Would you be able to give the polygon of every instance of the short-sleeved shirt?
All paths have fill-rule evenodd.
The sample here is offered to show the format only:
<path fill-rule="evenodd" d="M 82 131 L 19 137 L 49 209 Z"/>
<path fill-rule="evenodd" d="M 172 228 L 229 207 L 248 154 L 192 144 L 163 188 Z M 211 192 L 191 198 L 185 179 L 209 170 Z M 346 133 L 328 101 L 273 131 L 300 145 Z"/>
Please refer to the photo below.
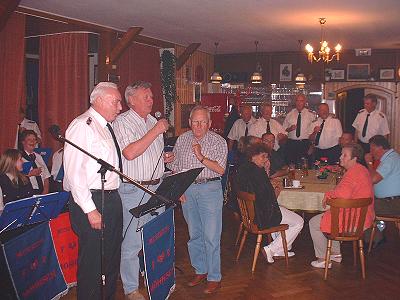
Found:
<path fill-rule="evenodd" d="M 266 119 L 262 118 L 259 118 L 253 127 L 249 131 L 249 135 L 255 136 L 261 138 L 264 133 L 266 133 L 268 124 Z M 287 135 L 287 133 L 283 126 L 276 120 L 272 119 L 270 119 L 270 129 L 271 133 L 275 135 L 275 141 L 274 150 L 278 150 L 279 148 L 278 140 L 277 135 L 280 133 L 286 135 Z"/>
<path fill-rule="evenodd" d="M 231 140 L 238 141 L 241 137 L 245 136 L 246 127 L 246 123 L 243 119 L 239 119 L 237 120 L 236 120 L 231 129 L 227 137 Z M 252 116 L 247 125 L 248 129 L 248 135 L 250 135 L 250 131 L 256 122 L 257 120 L 253 117 Z"/>
<path fill-rule="evenodd" d="M 294 140 L 300 140 L 309 139 L 309 130 L 311 123 L 315 120 L 316 116 L 315 113 L 314 113 L 309 110 L 305 108 L 301 111 L 301 122 L 300 135 L 298 138 L 296 135 L 296 129 L 293 130 L 288 133 L 288 138 Z M 299 113 L 297 109 L 295 108 L 290 111 L 285 118 L 284 122 L 283 123 L 283 127 L 286 129 L 291 126 L 297 124 L 297 121 Z"/>
<path fill-rule="evenodd" d="M 381 175 L 383 179 L 374 185 L 374 192 L 376 197 L 381 198 L 397 196 L 400 196 L 400 154 L 393 150 L 395 149 L 390 149 L 381 157 L 379 166 L 376 171 Z"/>
<path fill-rule="evenodd" d="M 358 132 L 358 136 L 357 137 L 361 142 L 365 143 L 369 143 L 370 138 L 376 135 L 382 135 L 384 136 L 389 134 L 390 132 L 387 119 L 384 113 L 377 110 L 372 111 L 368 120 L 368 124 L 365 137 L 362 137 L 362 133 L 363 129 L 368 113 L 367 109 L 361 109 L 357 115 L 352 125 Z"/>
<path fill-rule="evenodd" d="M 222 168 L 226 168 L 227 152 L 227 145 L 225 139 L 219 135 L 209 130 L 202 139 L 196 140 L 192 131 L 188 131 L 179 136 L 173 150 L 175 157 L 174 161 L 166 165 L 173 171 L 178 172 L 184 170 L 192 169 L 201 167 L 205 167 L 203 171 L 199 175 L 197 179 L 212 178 L 221 176 L 220 174 L 211 170 L 206 167 L 198 160 L 193 152 L 192 147 L 195 140 L 200 144 L 202 154 L 206 157 L 217 162 Z"/>
<path fill-rule="evenodd" d="M 43 181 L 48 178 L 50 177 L 50 173 L 41 155 L 36 153 L 35 154 L 35 162 L 38 168 L 42 168 L 42 171 L 41 176 Z M 39 188 L 36 177 L 34 176 L 30 176 L 29 178 L 33 189 L 39 189 Z M 29 161 L 24 158 L 22 158 L 23 162 L 27 162 Z M 28 153 L 27 153 L 28 155 L 30 154 Z"/>
<path fill-rule="evenodd" d="M 327 149 L 335 146 L 339 144 L 339 139 L 342 135 L 342 127 L 339 119 L 337 119 L 329 115 L 325 121 L 324 126 L 320 137 L 318 145 L 315 146 L 320 149 Z M 310 128 L 310 134 L 312 134 L 316 126 L 321 126 L 323 119 L 319 117 L 316 121 L 312 122 Z"/>

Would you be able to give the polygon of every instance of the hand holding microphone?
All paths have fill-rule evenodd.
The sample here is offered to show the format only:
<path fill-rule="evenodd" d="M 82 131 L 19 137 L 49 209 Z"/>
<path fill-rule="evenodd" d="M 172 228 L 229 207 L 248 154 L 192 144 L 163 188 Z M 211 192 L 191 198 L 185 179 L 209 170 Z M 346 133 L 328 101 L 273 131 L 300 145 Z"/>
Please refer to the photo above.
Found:
<path fill-rule="evenodd" d="M 162 134 L 164 133 L 168 130 L 169 126 L 169 124 L 167 120 L 163 118 L 161 118 L 161 114 L 158 110 L 155 114 L 155 118 L 158 120 L 154 128 L 158 134 Z"/>

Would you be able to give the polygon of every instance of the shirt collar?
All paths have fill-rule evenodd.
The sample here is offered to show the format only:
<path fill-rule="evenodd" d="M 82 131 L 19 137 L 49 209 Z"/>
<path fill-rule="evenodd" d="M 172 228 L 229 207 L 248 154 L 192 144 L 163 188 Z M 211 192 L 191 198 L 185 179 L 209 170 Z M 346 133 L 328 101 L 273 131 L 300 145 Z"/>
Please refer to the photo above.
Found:
<path fill-rule="evenodd" d="M 89 110 L 90 114 L 92 115 L 94 119 L 96 119 L 102 127 L 106 127 L 107 123 L 108 123 L 106 119 L 92 107 L 90 107 Z"/>
<path fill-rule="evenodd" d="M 388 155 L 394 151 L 394 149 L 389 149 L 388 151 L 383 154 L 380 160 L 381 161 L 383 161 Z"/>
<path fill-rule="evenodd" d="M 142 117 L 135 111 L 131 108 L 130 107 L 129 112 L 132 113 L 135 118 L 139 119 L 144 123 L 146 123 L 148 120 L 153 118 L 149 113 L 146 117 L 146 119 Z"/>

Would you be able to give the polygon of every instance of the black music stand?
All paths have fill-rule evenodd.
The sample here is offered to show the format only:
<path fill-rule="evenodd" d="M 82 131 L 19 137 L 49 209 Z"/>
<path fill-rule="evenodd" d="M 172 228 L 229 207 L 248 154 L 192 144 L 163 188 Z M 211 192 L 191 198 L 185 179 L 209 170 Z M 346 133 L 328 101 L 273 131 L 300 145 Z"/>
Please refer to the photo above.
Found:
<path fill-rule="evenodd" d="M 129 210 L 132 215 L 137 218 L 152 212 L 165 205 L 168 207 L 174 205 L 178 205 L 179 199 L 187 189 L 194 181 L 204 168 L 205 167 L 201 167 L 173 174 L 164 178 L 161 184 L 155 192 L 156 195 L 151 196 L 147 203 L 136 207 Z"/>
<path fill-rule="evenodd" d="M 17 228 L 22 226 L 29 225 L 49 220 L 57 217 L 67 202 L 69 197 L 69 192 L 62 191 L 44 195 L 35 195 L 32 197 L 10 202 L 5 205 L 3 212 L 0 218 L 0 234 L 5 231 Z"/>

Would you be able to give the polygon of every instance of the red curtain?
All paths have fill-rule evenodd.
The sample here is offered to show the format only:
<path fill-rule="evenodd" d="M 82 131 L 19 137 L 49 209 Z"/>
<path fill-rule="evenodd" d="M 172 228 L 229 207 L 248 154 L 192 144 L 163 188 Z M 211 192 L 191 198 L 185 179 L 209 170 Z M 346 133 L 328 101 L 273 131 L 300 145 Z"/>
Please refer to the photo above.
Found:
<path fill-rule="evenodd" d="M 24 38 L 25 34 L 25 16 L 21 14 L 12 14 L 0 34 L 0 118 L 1 122 L 0 131 L 0 153 L 3 153 L 6 148 L 14 148 L 18 121 L 18 111 L 21 103 L 25 103 L 25 42 Z"/>
<path fill-rule="evenodd" d="M 153 112 L 159 111 L 163 113 L 164 111 L 160 72 L 160 60 L 159 49 L 154 47 L 135 43 L 133 43 L 123 54 L 118 61 L 117 65 L 118 67 L 118 75 L 120 75 L 120 81 L 119 85 L 122 97 L 124 97 L 125 88 L 132 83 L 139 80 L 150 82 L 152 85 L 152 92 L 154 97 Z"/>
<path fill-rule="evenodd" d="M 58 142 L 54 140 L 48 132 L 47 128 L 53 124 L 58 124 L 63 134 L 69 123 L 78 115 L 84 112 L 89 107 L 88 92 L 88 34 L 84 33 L 64 33 L 40 38 L 39 82 L 39 118 L 42 130 L 42 146 L 46 147 L 50 147 L 54 150 L 60 148 Z"/>

